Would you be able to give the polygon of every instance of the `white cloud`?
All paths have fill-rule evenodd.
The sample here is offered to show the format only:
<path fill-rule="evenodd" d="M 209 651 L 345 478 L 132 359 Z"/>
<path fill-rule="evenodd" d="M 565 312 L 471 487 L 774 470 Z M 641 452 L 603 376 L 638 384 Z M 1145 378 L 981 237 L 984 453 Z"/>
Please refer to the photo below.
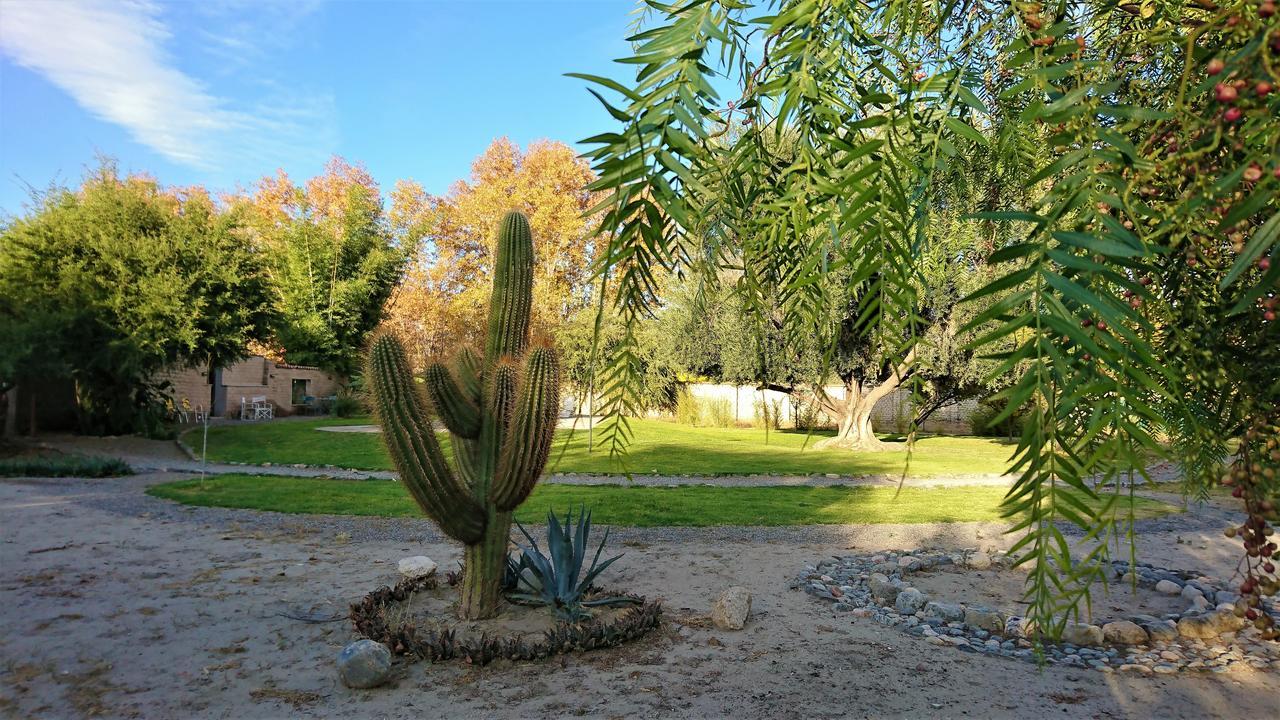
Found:
<path fill-rule="evenodd" d="M 39 73 L 72 96 L 82 106 L 99 118 L 126 128 L 137 141 L 179 164 L 215 171 L 232 159 L 274 160 L 294 150 L 306 150 L 300 141 L 322 142 L 333 132 L 326 127 L 332 112 L 332 98 L 322 97 L 283 107 L 276 101 L 257 103 L 252 107 L 236 107 L 232 101 L 212 93 L 203 83 L 178 69 L 164 47 L 173 39 L 157 5 L 141 0 L 4 0 L 0 5 L 0 47 L 17 63 Z M 327 148 L 319 147 L 312 150 L 323 155 Z"/>

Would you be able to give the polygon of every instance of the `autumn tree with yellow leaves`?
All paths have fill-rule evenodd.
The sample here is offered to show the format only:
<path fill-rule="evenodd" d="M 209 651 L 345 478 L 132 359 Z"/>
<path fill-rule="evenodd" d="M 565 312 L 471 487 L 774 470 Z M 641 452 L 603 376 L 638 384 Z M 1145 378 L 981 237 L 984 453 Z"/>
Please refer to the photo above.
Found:
<path fill-rule="evenodd" d="M 532 325 L 534 334 L 549 334 L 590 302 L 592 296 L 591 269 L 599 248 L 596 219 L 585 215 L 598 200 L 586 187 L 596 178 L 587 164 L 565 143 L 544 140 L 532 143 L 523 150 L 505 137 L 494 141 L 472 164 L 470 179 L 457 181 L 445 196 L 432 196 L 414 181 L 401 181 L 391 193 L 390 224 L 396 236 L 419 241 L 404 280 L 390 301 L 388 323 L 405 341 L 413 363 L 417 365 L 459 343 L 477 344 L 493 270 L 491 242 L 498 222 L 510 210 L 521 210 L 529 219 L 535 243 L 536 263 Z"/>

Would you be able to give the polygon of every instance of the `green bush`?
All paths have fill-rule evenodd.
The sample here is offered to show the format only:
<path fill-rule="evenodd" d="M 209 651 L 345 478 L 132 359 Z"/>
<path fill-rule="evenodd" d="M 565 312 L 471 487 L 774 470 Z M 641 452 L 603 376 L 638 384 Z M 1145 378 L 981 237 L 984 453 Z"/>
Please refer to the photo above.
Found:
<path fill-rule="evenodd" d="M 702 414 L 702 403 L 686 388 L 681 388 L 677 394 L 675 410 L 675 418 L 677 423 L 694 426 L 701 424 Z"/>
<path fill-rule="evenodd" d="M 55 457 L 23 457 L 0 460 L 0 477 L 76 477 L 95 478 L 120 476 L 132 474 L 132 468 L 124 461 L 114 458 L 75 456 L 59 456 Z"/>
<path fill-rule="evenodd" d="M 974 435 L 994 437 L 1007 437 L 1020 436 L 1024 426 L 1025 418 L 1025 411 L 1020 409 L 993 426 L 992 421 L 1006 409 L 1007 405 L 1004 401 L 987 401 L 981 401 L 968 418 Z"/>
<path fill-rule="evenodd" d="M 353 417 L 369 413 L 359 395 L 351 392 L 343 391 L 337 394 L 331 407 L 330 411 L 333 416 L 343 418 Z"/>
<path fill-rule="evenodd" d="M 708 426 L 723 428 L 729 428 L 735 425 L 733 403 L 724 397 L 705 401 L 705 421 Z"/>
<path fill-rule="evenodd" d="M 796 399 L 794 403 L 795 421 L 795 429 L 805 431 L 824 429 L 831 424 L 829 419 L 816 402 L 806 400 Z"/>

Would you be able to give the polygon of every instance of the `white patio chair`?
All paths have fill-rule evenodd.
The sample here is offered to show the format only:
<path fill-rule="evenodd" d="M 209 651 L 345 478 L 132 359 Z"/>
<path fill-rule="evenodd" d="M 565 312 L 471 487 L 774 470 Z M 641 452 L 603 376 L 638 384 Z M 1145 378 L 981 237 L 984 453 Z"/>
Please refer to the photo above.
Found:
<path fill-rule="evenodd" d="M 266 396 L 255 396 L 251 398 L 254 420 L 269 420 L 273 419 L 274 413 L 274 408 Z"/>

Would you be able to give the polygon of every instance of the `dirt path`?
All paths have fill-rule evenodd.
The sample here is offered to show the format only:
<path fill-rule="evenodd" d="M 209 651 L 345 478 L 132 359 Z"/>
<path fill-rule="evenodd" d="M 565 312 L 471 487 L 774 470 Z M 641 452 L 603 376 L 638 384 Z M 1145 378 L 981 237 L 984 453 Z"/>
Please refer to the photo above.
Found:
<path fill-rule="evenodd" d="M 0 481 L 0 714 L 37 718 L 112 717 L 282 718 L 287 717 L 695 717 L 784 718 L 855 717 L 1160 717 L 1167 718 L 1266 717 L 1275 710 L 1277 677 L 1245 671 L 1215 676 L 1137 677 L 1052 668 L 944 650 L 862 619 L 852 619 L 787 586 L 804 565 L 843 551 L 929 546 L 962 547 L 1003 543 L 998 527 L 989 524 L 709 530 L 631 530 L 616 534 L 623 557 L 608 583 L 664 599 L 670 619 L 706 612 L 712 598 L 728 584 L 743 584 L 755 594 L 754 618 L 741 633 L 702 630 L 668 622 L 657 635 L 623 650 L 576 655 L 548 664 L 406 666 L 392 686 L 370 691 L 350 691 L 338 683 L 332 659 L 353 634 L 346 622 L 306 623 L 280 613 L 342 614 L 350 602 L 377 585 L 392 582 L 397 558 L 424 552 L 449 567 L 460 555 L 423 521 L 312 518 L 178 506 L 142 495 L 143 487 L 168 475 L 98 481 Z M 1211 573 L 1231 566 L 1232 551 L 1210 518 L 1187 529 L 1153 530 L 1143 540 L 1144 559 Z"/>

